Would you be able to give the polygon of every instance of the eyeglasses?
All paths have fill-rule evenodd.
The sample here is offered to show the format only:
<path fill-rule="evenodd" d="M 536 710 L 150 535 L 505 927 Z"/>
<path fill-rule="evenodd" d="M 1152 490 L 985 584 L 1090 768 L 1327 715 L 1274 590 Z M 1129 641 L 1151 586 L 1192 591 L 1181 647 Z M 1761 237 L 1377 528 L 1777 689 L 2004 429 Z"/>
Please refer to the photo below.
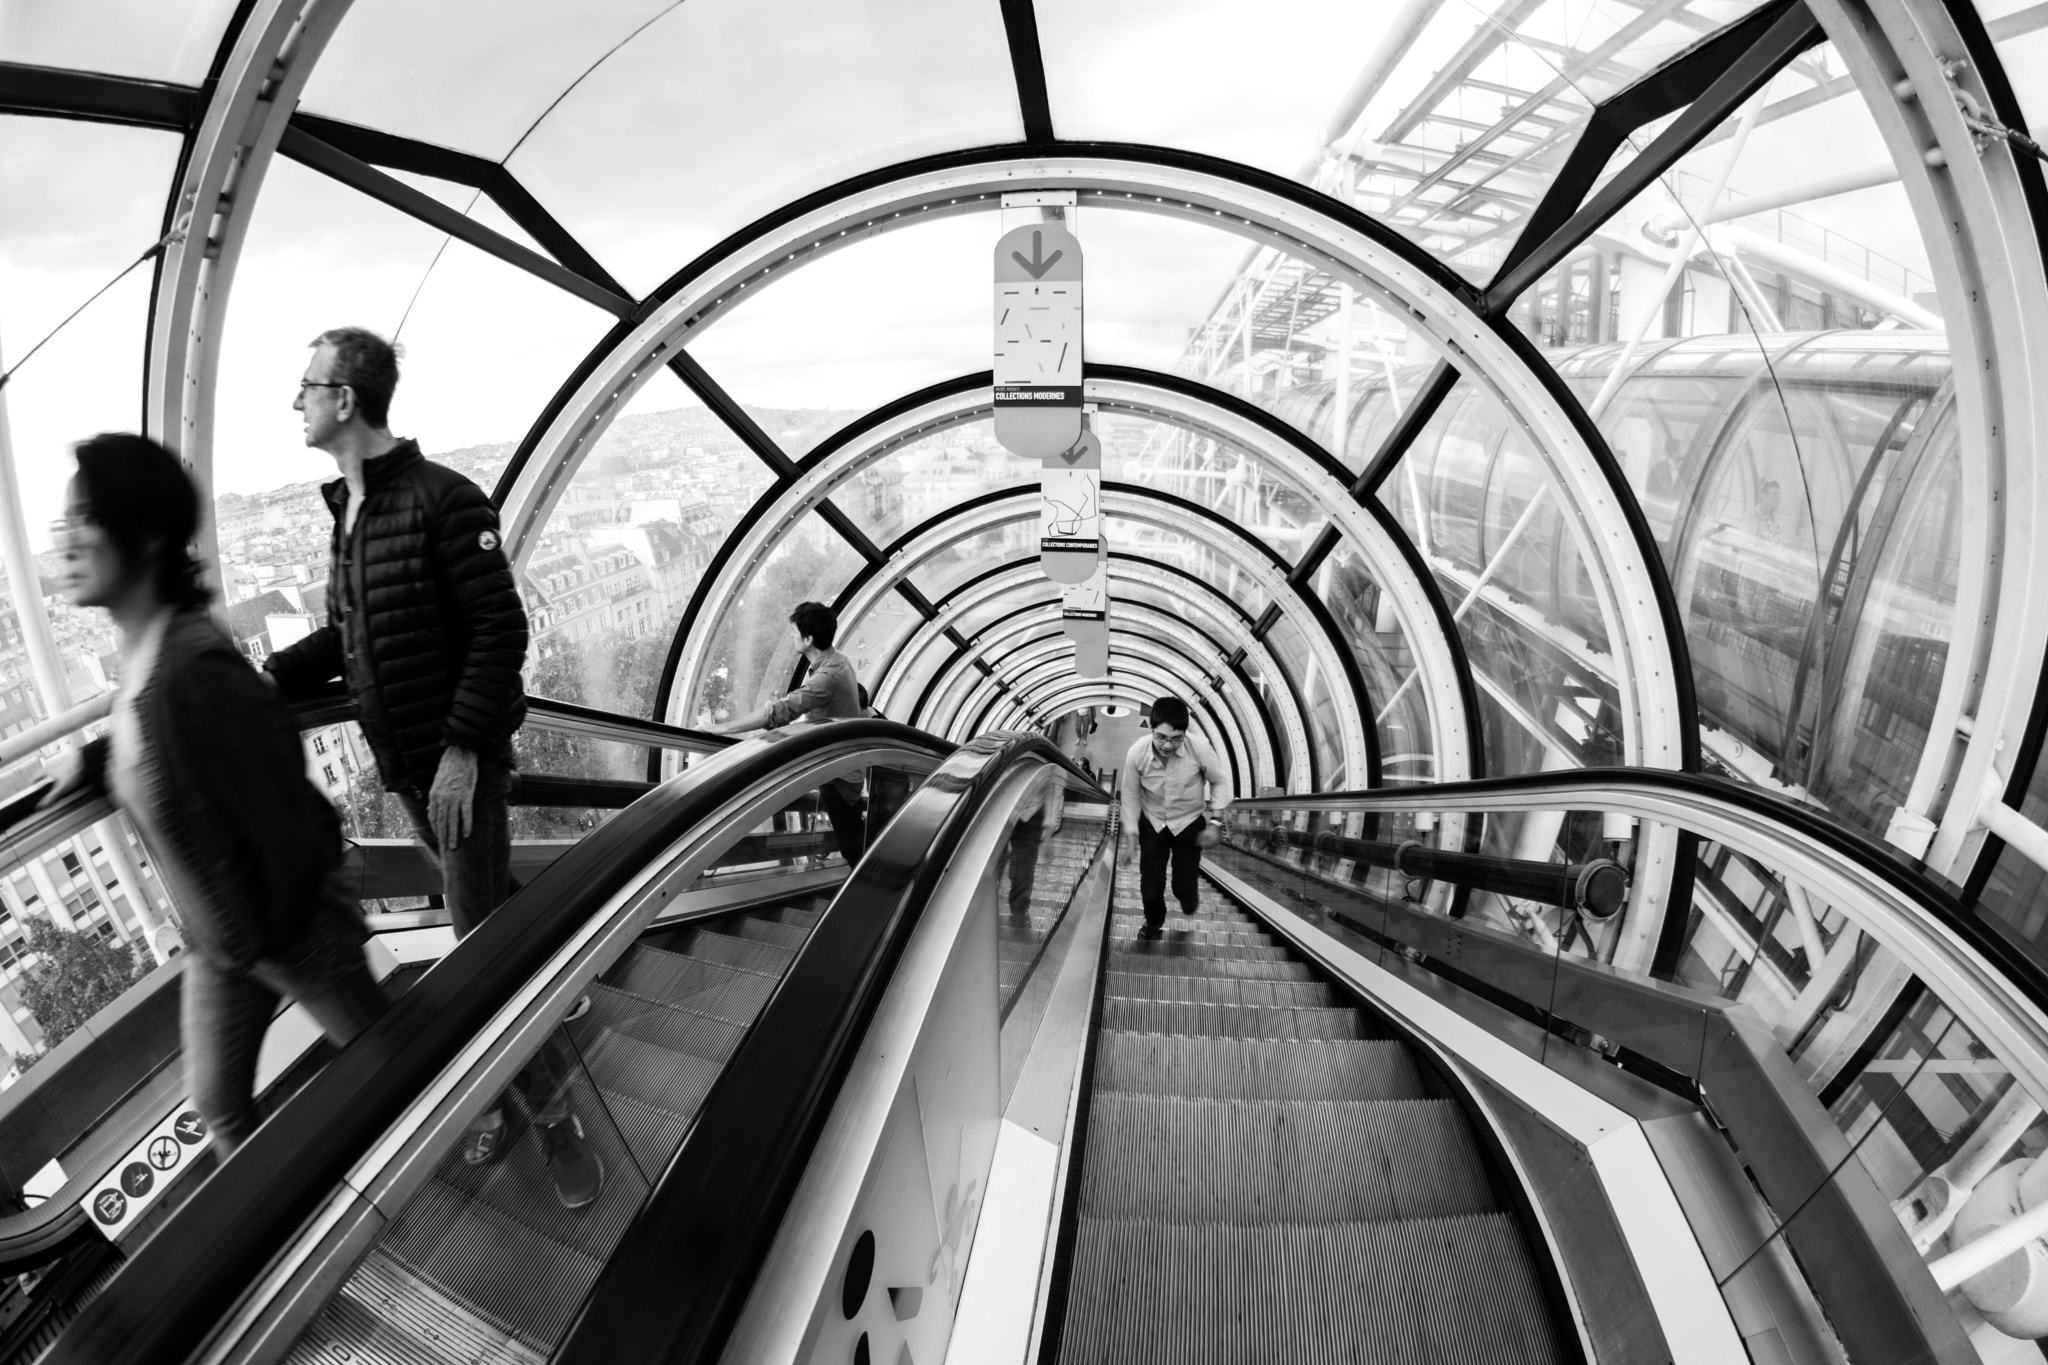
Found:
<path fill-rule="evenodd" d="M 1171 748 L 1177 747 L 1185 741 L 1186 737 L 1185 733 L 1169 736 L 1160 734 L 1155 731 L 1153 735 L 1153 741 L 1156 746 Z"/>
<path fill-rule="evenodd" d="M 101 542 L 98 524 L 85 517 L 69 516 L 52 521 L 50 530 L 53 546 L 59 553 L 98 548 Z"/>
<path fill-rule="evenodd" d="M 300 397 L 304 396 L 306 390 L 318 388 L 340 389 L 352 387 L 348 383 L 312 381 L 301 380 L 298 386 Z"/>

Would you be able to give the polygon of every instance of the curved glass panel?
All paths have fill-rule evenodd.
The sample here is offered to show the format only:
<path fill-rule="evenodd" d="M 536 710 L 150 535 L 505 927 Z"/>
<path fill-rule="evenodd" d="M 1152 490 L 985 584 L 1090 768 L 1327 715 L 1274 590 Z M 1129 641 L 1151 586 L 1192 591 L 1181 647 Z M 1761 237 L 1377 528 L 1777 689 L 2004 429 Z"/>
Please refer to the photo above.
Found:
<path fill-rule="evenodd" d="M 838 427 L 907 393 L 990 367 L 990 262 L 1002 224 L 994 213 L 922 220 L 842 246 L 749 289 L 748 296 L 688 338 L 688 351 L 795 458 L 800 458 Z M 812 339 L 792 347 L 792 338 Z"/>
<path fill-rule="evenodd" d="M 877 695 L 886 668 L 900 646 L 926 618 L 898 591 L 884 595 L 863 615 L 851 622 L 842 622 L 838 646 L 854 663 L 858 676 L 866 681 L 873 695 Z"/>
<path fill-rule="evenodd" d="M 1037 558 L 1039 521 L 1037 506 L 1028 507 L 1028 514 L 962 537 L 912 567 L 907 579 L 935 603 L 949 595 L 952 591 L 997 564 L 1026 557 Z"/>
<path fill-rule="evenodd" d="M 1330 678 L 1300 627 L 1285 614 L 1276 619 L 1266 639 L 1276 659 L 1296 664 L 1296 680 L 1305 714 L 1310 743 L 1316 759 L 1318 790 L 1345 790 L 1369 786 L 1370 773 L 1350 771 L 1346 763 L 1344 737 L 1346 729 L 1337 702 L 1337 689 L 1350 690 L 1348 678 Z"/>
<path fill-rule="evenodd" d="M 1258 537 L 1287 563 L 1292 564 L 1329 519 L 1312 494 L 1263 459 L 1216 437 L 1128 412 L 1098 411 L 1095 427 L 1103 442 L 1105 479 L 1141 485 L 1203 506 Z"/>
<path fill-rule="evenodd" d="M 0 399 L 0 419 L 8 422 L 31 545 L 48 547 L 48 528 L 62 514 L 72 443 L 100 432 L 140 429 L 152 271 L 141 266 L 67 324 L 64 320 L 143 253 L 162 233 L 164 206 L 181 141 L 170 133 L 48 119 L 0 117 L 0 279 L 0 369 L 20 363 Z M 113 638 L 103 612 L 80 613 L 56 603 L 61 637 L 89 630 L 85 617 L 95 618 L 110 650 Z M 79 700 L 100 689 L 87 678 L 82 655 L 73 685 Z M 48 337 L 47 344 L 30 358 L 28 350 Z"/>
<path fill-rule="evenodd" d="M 608 427 L 572 477 L 520 567 L 531 632 L 527 687 L 535 695 L 640 716 L 654 716 L 657 686 L 678 626 L 717 551 L 772 480 L 764 464 L 668 370 L 656 372 Z"/>
<path fill-rule="evenodd" d="M 674 6 L 674 0 L 594 0 L 569 9 L 532 0 L 442 0 L 428 6 L 403 0 L 354 0 L 309 78 L 301 101 L 305 110 L 502 161 L 572 86 L 587 79 L 602 83 L 612 78 L 605 56 Z M 460 97 L 450 97 L 449 72 L 460 65 Z"/>
<path fill-rule="evenodd" d="M 593 77 L 569 89 L 509 157 L 507 165 L 628 286 L 642 295 L 713 243 L 773 209 L 860 172 L 947 150 L 1018 140 L 1023 128 L 999 9 L 984 5 L 932 5 L 913 0 L 694 0 L 673 5 L 607 58 Z M 972 296 L 985 309 L 986 283 Z"/>
<path fill-rule="evenodd" d="M 982 419 L 950 426 L 897 449 L 870 464 L 833 489 L 832 502 L 879 546 L 887 547 L 936 514 L 985 495 L 1037 486 L 1041 472 L 1039 461 L 1016 458 L 996 443 L 992 420 Z"/>
<path fill-rule="evenodd" d="M 1263 613 L 1269 601 L 1264 587 L 1238 564 L 1209 545 L 1188 538 L 1172 530 L 1135 518 L 1104 516 L 1104 530 L 1111 552 L 1168 564 L 1210 584 L 1253 619 Z"/>
<path fill-rule="evenodd" d="M 1381 744 L 1383 781 L 1389 785 L 1430 780 L 1435 776 L 1433 732 L 1427 698 L 1415 675 L 1415 655 L 1380 584 L 1349 541 L 1341 541 L 1311 580 L 1311 588 L 1330 610 L 1365 679 L 1368 696 L 1377 713 L 1375 721 Z"/>
<path fill-rule="evenodd" d="M 1359 6 L 1324 0 L 1289 7 L 1289 30 L 1316 35 L 1280 65 L 1247 61 L 1243 35 L 1265 31 L 1274 16 L 1251 0 L 1210 0 L 1196 9 L 1160 3 L 1091 4 L 1083 0 L 1041 0 L 1037 13 L 1055 119 L 1063 136 L 1184 146 L 1315 184 L 1395 227 L 1477 281 L 1489 276 L 1545 186 L 1569 153 L 1596 103 L 1755 6 L 1750 0 L 1705 0 L 1645 7 L 1609 0 L 1539 0 L 1495 10 L 1459 0 L 1420 13 L 1400 6 Z"/>
<path fill-rule="evenodd" d="M 223 339 L 216 407 L 215 477 L 219 489 L 240 492 L 273 488 L 283 480 L 325 480 L 335 473 L 331 458 L 304 446 L 301 416 L 291 406 L 312 338 L 333 327 L 361 325 L 399 342 L 402 377 L 390 412 L 393 432 L 418 439 L 427 454 L 461 469 L 489 492 L 539 410 L 615 321 L 611 316 L 525 272 L 302 166 L 280 158 L 271 166 L 240 258 Z"/>
<path fill-rule="evenodd" d="M 702 724 L 738 716 L 786 693 L 799 655 L 797 637 L 787 618 L 798 603 L 808 600 L 831 603 L 865 563 L 839 534 L 813 512 L 776 542 L 719 620 L 700 626 L 714 631 L 703 677 L 678 713 L 685 723 Z"/>
<path fill-rule="evenodd" d="M 0 61 L 104 73 L 195 86 L 206 78 L 237 6 L 235 0 L 12 0 L 0 9 Z"/>

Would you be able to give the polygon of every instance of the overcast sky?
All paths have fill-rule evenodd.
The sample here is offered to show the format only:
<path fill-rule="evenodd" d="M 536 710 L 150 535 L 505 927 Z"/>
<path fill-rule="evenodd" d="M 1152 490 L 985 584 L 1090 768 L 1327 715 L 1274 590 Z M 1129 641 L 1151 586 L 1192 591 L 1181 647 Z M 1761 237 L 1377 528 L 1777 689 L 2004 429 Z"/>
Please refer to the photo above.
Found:
<path fill-rule="evenodd" d="M 932 151 L 1018 138 L 1021 129 L 996 0 L 578 0 L 357 0 L 305 93 L 306 108 L 503 160 L 630 289 L 644 293 L 705 247 L 773 206 L 852 174 Z M 217 486 L 246 492 L 331 473 L 331 461 L 303 447 L 291 400 L 313 334 L 346 322 L 400 334 L 409 355 L 393 426 L 435 450 L 517 437 L 612 319 L 558 290 L 281 158 L 269 172 L 231 297 L 217 400 Z M 1062 135 L 1178 144 L 1290 175 L 1299 169 L 1397 6 L 1335 0 L 1038 0 L 1055 124 Z M 718 323 L 692 349 L 743 404 L 780 407 L 865 407 L 989 363 L 989 253 L 1004 224 L 987 214 L 919 225 L 839 252 L 785 278 Z M 8 363 L 157 238 L 178 145 L 168 133 L 0 117 L 0 348 Z M 1077 225 L 1087 254 L 1090 358 L 1169 368 L 1244 256 L 1245 243 L 1214 229 L 1143 215 L 1088 210 Z M 58 509 L 68 442 L 96 430 L 138 425 L 148 268 L 88 309 L 4 391 L 34 539 Z M 0 56 L 191 82 L 202 73 L 230 0 L 0 0 Z M 1758 131 L 1733 177 L 1738 193 L 1765 193 L 1815 173 L 1887 160 L 1868 111 L 1851 97 Z M 1925 274 L 1924 248 L 1895 185 L 1810 205 L 1802 214 Z M 1450 0 L 1358 124 L 1381 127 L 1482 21 L 1468 0 Z M 1608 0 L 1552 0 L 1541 37 L 1569 45 L 1629 9 Z M 415 182 L 504 232 L 517 229 L 467 189 Z M 681 385 L 665 376 L 636 402 L 642 410 L 686 403 Z M 1751 7 L 1737 0 L 1700 0 L 1695 10 L 1721 23 Z M 1540 74 L 1543 57 L 1519 46 L 1499 60 Z M 1709 174 L 1720 153 L 1694 159 Z"/>

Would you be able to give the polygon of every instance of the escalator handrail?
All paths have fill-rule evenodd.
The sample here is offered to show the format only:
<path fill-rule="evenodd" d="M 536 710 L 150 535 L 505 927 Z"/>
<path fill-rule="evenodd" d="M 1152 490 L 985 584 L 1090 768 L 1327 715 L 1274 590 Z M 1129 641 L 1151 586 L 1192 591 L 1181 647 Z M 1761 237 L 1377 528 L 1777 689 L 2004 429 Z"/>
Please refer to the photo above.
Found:
<path fill-rule="evenodd" d="M 1998 919 L 1961 897 L 1896 848 L 1842 824 L 1826 812 L 1763 789 L 1707 775 L 1648 768 L 1595 768 L 1369 791 L 1254 798 L 1233 803 L 1233 812 L 1302 811 L 1338 813 L 1481 812 L 1579 807 L 1609 810 L 1722 839 L 1791 876 L 1800 863 L 1852 885 L 1854 896 L 1836 907 L 1904 961 L 2038 1097 L 2048 1098 L 2048 963 Z"/>
<path fill-rule="evenodd" d="M 840 891 L 705 1098 L 682 1144 L 618 1243 L 552 1359 L 555 1365 L 594 1365 L 625 1360 L 663 1361 L 670 1365 L 710 1365 L 725 1347 L 863 1037 L 925 904 L 988 799 L 1018 763 L 1041 761 L 1065 770 L 1095 793 L 1100 788 L 1041 735 L 998 731 L 965 745 L 912 795 Z"/>
<path fill-rule="evenodd" d="M 587 921 L 653 858 L 729 802 L 806 764 L 842 757 L 850 745 L 944 758 L 955 746 L 897 722 L 864 719 L 789 728 L 698 765 L 585 836 L 474 930 L 246 1142 L 216 1179 L 208 1180 L 136 1254 L 43 1358 L 46 1365 L 154 1365 L 187 1358 L 198 1349 L 285 1243 L 417 1097 Z"/>

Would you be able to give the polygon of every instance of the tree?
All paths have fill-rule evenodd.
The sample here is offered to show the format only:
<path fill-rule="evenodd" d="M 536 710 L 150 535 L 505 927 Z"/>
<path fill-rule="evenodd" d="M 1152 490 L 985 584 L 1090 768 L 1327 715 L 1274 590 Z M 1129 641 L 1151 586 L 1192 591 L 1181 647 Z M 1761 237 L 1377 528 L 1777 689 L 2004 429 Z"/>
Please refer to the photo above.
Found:
<path fill-rule="evenodd" d="M 58 929 L 47 920 L 32 918 L 26 921 L 26 947 L 40 958 L 19 980 L 20 996 L 44 1032 L 46 1049 L 54 1048 L 101 1009 L 112 1003 L 148 970 L 143 959 L 131 945 Z"/>

